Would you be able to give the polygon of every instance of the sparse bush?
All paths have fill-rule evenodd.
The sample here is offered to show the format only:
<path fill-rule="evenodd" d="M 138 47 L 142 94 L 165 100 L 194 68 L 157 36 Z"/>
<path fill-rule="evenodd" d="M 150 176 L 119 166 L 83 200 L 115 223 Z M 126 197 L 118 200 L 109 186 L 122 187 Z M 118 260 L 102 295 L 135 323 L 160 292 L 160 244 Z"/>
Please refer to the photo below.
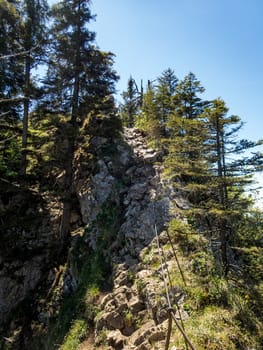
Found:
<path fill-rule="evenodd" d="M 185 222 L 181 219 L 174 219 L 170 221 L 169 226 L 169 233 L 173 240 L 178 243 L 182 250 L 185 254 L 190 254 L 188 253 L 193 252 L 199 249 L 206 249 L 207 247 L 207 241 L 204 236 L 195 231 L 187 222 Z"/>
<path fill-rule="evenodd" d="M 81 320 L 77 319 L 73 323 L 70 328 L 68 333 L 67 334 L 62 345 L 60 346 L 59 350 L 76 350 L 79 345 L 84 338 L 85 338 L 87 331 L 87 325 L 85 321 L 80 319 Z"/>

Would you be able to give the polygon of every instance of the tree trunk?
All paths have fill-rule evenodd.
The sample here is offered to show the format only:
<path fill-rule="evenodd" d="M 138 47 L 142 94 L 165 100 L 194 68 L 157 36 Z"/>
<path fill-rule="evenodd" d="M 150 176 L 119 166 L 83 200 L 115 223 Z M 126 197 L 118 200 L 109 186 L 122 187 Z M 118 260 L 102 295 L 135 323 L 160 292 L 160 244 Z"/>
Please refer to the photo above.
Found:
<path fill-rule="evenodd" d="M 28 130 L 29 113 L 30 97 L 30 80 L 31 62 L 31 58 L 29 54 L 26 56 L 25 63 L 25 84 L 24 93 L 23 114 L 23 121 L 22 142 L 22 146 L 21 163 L 21 167 L 20 171 L 21 175 L 26 175 L 27 159 L 27 152 Z"/>
<path fill-rule="evenodd" d="M 80 36 L 81 32 L 80 21 L 80 14 L 78 19 L 77 38 L 77 45 L 75 61 L 75 74 L 73 91 L 72 102 L 71 118 L 70 122 L 72 127 L 68 140 L 69 143 L 68 148 L 68 155 L 67 162 L 65 166 L 65 184 L 64 188 L 65 192 L 65 195 L 63 199 L 63 209 L 61 221 L 60 232 L 60 238 L 62 243 L 62 247 L 64 247 L 68 239 L 70 228 L 71 205 L 73 190 L 73 168 L 76 138 L 78 130 L 77 119 L 79 112 L 79 92 L 80 86 L 79 82 L 80 68 Z M 80 13 L 80 1 L 79 3 L 79 15 Z"/>
<path fill-rule="evenodd" d="M 228 205 L 227 187 L 225 182 L 226 178 L 225 152 L 224 133 L 221 129 L 219 116 L 216 120 L 216 127 L 217 161 L 217 175 L 219 179 L 219 200 L 221 205 L 221 209 L 226 210 Z M 223 269 L 224 276 L 227 276 L 229 268 L 228 256 L 227 253 L 228 241 L 229 237 L 228 226 L 225 218 L 223 218 L 219 224 L 220 238 L 220 245 L 221 257 Z"/>
<path fill-rule="evenodd" d="M 68 149 L 68 157 L 65 166 L 64 192 L 62 198 L 63 207 L 62 208 L 62 214 L 60 228 L 60 239 L 62 244 L 61 249 L 66 245 L 68 239 L 70 226 L 71 206 L 72 195 L 73 189 L 72 190 L 73 168 L 74 152 L 75 144 L 74 135 L 70 135 L 68 140 L 69 144 Z"/>

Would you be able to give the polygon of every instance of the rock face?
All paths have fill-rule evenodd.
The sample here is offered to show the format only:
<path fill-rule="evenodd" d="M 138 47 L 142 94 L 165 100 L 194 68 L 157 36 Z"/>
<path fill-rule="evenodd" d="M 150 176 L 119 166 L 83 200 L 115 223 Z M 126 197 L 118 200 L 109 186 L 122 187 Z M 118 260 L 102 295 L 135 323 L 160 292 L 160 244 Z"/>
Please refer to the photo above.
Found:
<path fill-rule="evenodd" d="M 159 344 L 160 350 L 164 345 L 167 326 L 166 299 L 160 269 L 156 271 L 151 265 L 158 260 L 158 251 L 155 240 L 156 232 L 160 234 L 174 214 L 174 196 L 179 197 L 161 180 L 161 167 L 155 163 L 160 157 L 159 153 L 147 147 L 146 141 L 142 134 L 136 129 L 125 129 L 124 136 L 125 144 L 118 144 L 114 164 L 111 158 L 104 157 L 98 161 L 98 172 L 88 181 L 80 183 L 77 191 L 80 204 L 83 221 L 91 226 L 95 221 L 101 207 L 110 199 L 118 203 L 121 213 L 121 218 L 117 236 L 109 248 L 112 263 L 114 264 L 113 278 L 113 290 L 104 297 L 99 306 L 101 310 L 95 326 L 95 349 L 100 346 L 102 334 L 106 334 L 106 342 L 111 349 L 132 349 L 143 350 L 152 349 L 152 343 Z M 178 305 L 183 299 L 183 292 L 175 289 L 171 297 Z M 89 246 L 96 250 L 96 236 L 100 233 L 94 228 L 90 237 Z M 161 234 L 162 242 L 167 243 L 168 239 L 165 231 Z M 175 266 L 170 264 L 169 269 L 174 270 Z"/>
<path fill-rule="evenodd" d="M 103 137 L 93 137 L 92 144 L 98 155 L 93 174 L 85 172 L 83 164 L 78 164 L 74 185 L 78 206 L 72 213 L 71 224 L 75 231 L 72 241 L 72 247 L 78 243 L 78 237 L 85 235 L 85 249 L 95 251 L 101 249 L 110 262 L 113 267 L 112 278 L 113 283 L 111 291 L 106 293 L 99 306 L 101 311 L 95 321 L 94 349 L 99 348 L 102 340 L 106 341 L 110 349 L 140 350 L 151 349 L 154 342 L 156 349 L 163 348 L 167 326 L 166 301 L 160 268 L 155 268 L 158 264 L 158 251 L 155 238 L 157 232 L 160 236 L 160 240 L 165 244 L 168 239 L 164 230 L 171 217 L 175 215 L 174 208 L 175 198 L 179 207 L 186 205 L 167 183 L 162 178 L 160 165 L 157 163 L 161 156 L 157 151 L 148 148 L 146 141 L 142 134 L 136 129 L 125 129 L 123 138 L 110 141 Z M 68 259 L 68 266 L 61 275 L 59 270 L 51 269 L 51 263 L 58 250 L 59 237 L 57 235 L 61 210 L 57 201 L 43 195 L 34 209 L 29 206 L 30 200 L 25 196 L 24 202 L 23 224 L 9 229 L 7 224 L 4 234 L 8 246 L 0 247 L 0 324 L 5 322 L 14 308 L 22 301 L 30 299 L 30 293 L 36 294 L 38 286 L 43 279 L 50 279 L 50 293 L 58 280 L 57 276 L 62 276 L 62 291 L 67 294 L 75 291 L 79 283 L 78 268 Z M 42 306 L 41 299 L 35 311 L 35 320 L 40 323 L 40 327 L 44 328 L 49 324 L 50 310 Z M 0 209 L 14 211 L 17 202 L 24 201 L 14 196 L 12 203 L 5 203 L 4 198 L 0 198 Z M 179 305 L 183 298 L 183 292 L 175 288 L 170 299 Z M 103 235 L 108 236 L 108 246 L 100 247 L 98 242 Z M 169 263 L 169 270 L 175 269 L 174 265 Z M 20 349 L 17 345 L 11 349 Z M 169 250 L 165 254 L 172 254 Z M 25 225 L 28 219 L 29 225 Z"/>
<path fill-rule="evenodd" d="M 101 209 L 102 205 L 114 196 L 113 200 L 118 201 L 122 211 L 122 223 L 119 233 L 119 238 L 126 243 L 122 250 L 118 252 L 118 257 L 123 259 L 127 254 L 136 257 L 145 246 L 150 243 L 155 234 L 155 225 L 158 232 L 166 225 L 169 220 L 172 203 L 172 196 L 165 191 L 161 183 L 159 174 L 160 170 L 159 166 L 153 164 L 160 155 L 155 151 L 147 147 L 146 141 L 140 132 L 135 129 L 125 129 L 123 144 L 116 144 L 115 163 L 114 165 L 112 158 L 107 156 L 99 160 L 97 164 L 98 172 L 93 176 L 78 182 L 77 187 L 77 195 L 79 200 L 82 217 L 83 222 L 91 226 Z M 129 145 L 130 149 L 126 147 Z"/>
<path fill-rule="evenodd" d="M 19 190 L 9 189 L 1 197 L 4 204 L 1 209 L 2 224 L 1 229 L 1 240 L 4 244 L 0 245 L 0 331 L 2 325 L 8 320 L 11 312 L 23 301 L 30 297 L 30 293 L 34 292 L 42 280 L 45 273 L 48 269 L 52 260 L 53 252 L 57 250 L 58 246 L 58 238 L 56 234 L 58 225 L 60 212 L 58 203 L 50 198 L 46 201 L 44 194 L 42 197 L 34 192 L 29 190 L 23 192 Z"/>

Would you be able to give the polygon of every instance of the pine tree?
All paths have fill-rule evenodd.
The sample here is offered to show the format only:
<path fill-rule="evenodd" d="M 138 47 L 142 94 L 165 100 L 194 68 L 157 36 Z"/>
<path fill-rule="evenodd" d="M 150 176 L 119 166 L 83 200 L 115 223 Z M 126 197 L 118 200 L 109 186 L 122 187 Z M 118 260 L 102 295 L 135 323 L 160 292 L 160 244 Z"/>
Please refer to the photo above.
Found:
<path fill-rule="evenodd" d="M 158 105 L 159 113 L 158 112 L 160 126 L 162 130 L 163 137 L 169 136 L 169 130 L 167 126 L 167 121 L 169 120 L 169 116 L 174 112 L 175 108 L 175 96 L 176 88 L 178 83 L 178 79 L 172 69 L 169 68 L 163 72 L 160 77 L 157 78 L 156 95 L 156 101 Z"/>
<path fill-rule="evenodd" d="M 168 154 L 166 158 L 167 169 L 167 173 L 179 180 L 178 186 L 183 185 L 188 197 L 196 195 L 197 183 L 200 187 L 207 175 L 207 165 L 204 159 L 203 154 L 205 151 L 206 130 L 202 114 L 204 110 L 205 106 L 209 104 L 207 101 L 202 100 L 200 95 L 205 91 L 193 73 L 190 73 L 181 81 L 177 85 L 175 89 L 175 94 L 173 98 L 174 111 L 168 115 L 167 123 L 167 128 L 169 131 L 169 137 L 166 142 L 168 150 Z"/>
<path fill-rule="evenodd" d="M 124 125 L 128 127 L 134 127 L 135 119 L 135 118 L 139 111 L 142 101 L 142 95 L 141 97 L 142 92 L 139 92 L 138 87 L 135 81 L 131 76 L 128 81 L 127 88 L 127 90 L 122 93 L 123 101 L 123 102 L 120 109 L 121 117 L 122 120 Z"/>
<path fill-rule="evenodd" d="M 23 66 L 24 73 L 22 90 L 23 98 L 23 117 L 22 146 L 21 169 L 21 174 L 26 175 L 28 142 L 28 129 L 29 121 L 30 103 L 36 94 L 36 88 L 33 83 L 32 68 L 37 69 L 38 65 L 43 61 L 45 53 L 47 31 L 46 30 L 46 25 L 48 5 L 46 0 L 23 0 L 17 4 L 17 10 L 20 15 L 20 22 L 19 43 L 25 54 L 22 58 L 21 63 Z"/>
<path fill-rule="evenodd" d="M 21 92 L 21 88 L 23 81 L 23 73 L 20 61 L 23 51 L 19 43 L 20 23 L 20 17 L 15 5 L 18 2 L 1 0 L 0 3 L 0 119 L 0 171 L 3 178 L 17 176 L 19 169 L 19 161 L 21 152 L 20 137 L 20 121 L 19 116 L 20 108 L 20 104 L 22 100 Z"/>
<path fill-rule="evenodd" d="M 89 6 L 91 1 L 83 0 L 64 0 L 52 7 L 53 24 L 51 30 L 51 51 L 48 66 L 47 77 L 45 81 L 45 86 L 47 90 L 47 96 L 44 102 L 45 108 L 51 113 L 62 114 L 67 121 L 63 128 L 66 132 L 64 143 L 66 142 L 66 157 L 64 167 L 63 206 L 63 210 L 61 222 L 61 236 L 62 246 L 66 243 L 69 232 L 69 228 L 71 207 L 71 198 L 73 194 L 73 167 L 76 144 L 80 128 L 88 114 L 95 115 L 106 113 L 112 113 L 114 109 L 114 101 L 112 94 L 114 91 L 114 83 L 117 79 L 117 75 L 112 68 L 113 60 L 113 54 L 102 52 L 94 46 L 95 33 L 89 31 L 87 26 L 93 18 Z"/>
<path fill-rule="evenodd" d="M 206 184 L 206 194 L 203 203 L 199 202 L 199 207 L 202 207 L 202 215 L 206 220 L 212 239 L 220 242 L 220 257 L 223 268 L 223 273 L 227 275 L 230 267 L 229 252 L 230 243 L 236 235 L 238 223 L 250 208 L 251 200 L 245 194 L 246 187 L 253 182 L 253 173 L 262 166 L 263 155 L 259 153 L 251 157 L 242 155 L 247 151 L 261 144 L 261 142 L 253 142 L 246 140 L 238 140 L 237 135 L 243 124 L 238 116 L 233 115 L 227 116 L 228 110 L 223 100 L 218 99 L 213 101 L 211 106 L 204 111 L 204 115 L 208 132 L 206 144 L 207 145 L 205 157 L 209 165 L 210 180 Z"/>

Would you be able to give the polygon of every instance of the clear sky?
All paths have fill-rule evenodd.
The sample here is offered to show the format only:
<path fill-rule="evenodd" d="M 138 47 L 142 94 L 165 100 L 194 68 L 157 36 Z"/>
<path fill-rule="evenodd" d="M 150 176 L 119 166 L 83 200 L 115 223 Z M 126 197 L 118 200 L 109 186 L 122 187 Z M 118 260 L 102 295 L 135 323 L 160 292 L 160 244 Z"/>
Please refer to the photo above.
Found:
<path fill-rule="evenodd" d="M 115 68 L 121 78 L 117 88 L 120 93 L 126 88 L 128 79 L 131 74 L 139 84 L 142 78 L 145 83 L 149 80 L 154 79 L 170 66 L 181 80 L 190 70 L 194 73 L 206 89 L 206 98 L 212 98 L 221 97 L 230 109 L 230 113 L 239 115 L 246 124 L 241 136 L 255 140 L 263 137 L 263 113 L 262 109 L 263 97 L 262 89 L 263 83 L 263 0 L 93 0 L 92 5 L 93 13 L 97 14 L 96 22 L 92 24 L 92 28 L 97 34 L 97 43 L 102 50 L 110 50 L 116 55 L 115 62 Z"/>
<path fill-rule="evenodd" d="M 97 33 L 97 44 L 102 50 L 111 51 L 115 54 L 115 69 L 121 77 L 117 87 L 119 94 L 126 89 L 129 76 L 132 75 L 139 85 L 141 78 L 145 83 L 158 77 L 166 68 L 172 68 L 180 80 L 191 71 L 197 76 L 207 91 L 203 98 L 211 99 L 220 97 L 226 102 L 231 114 L 236 114 L 246 123 L 239 137 L 254 140 L 263 138 L 263 28 L 263 0 L 92 0 L 92 12 L 97 15 L 96 21 L 91 24 L 90 28 Z"/>

